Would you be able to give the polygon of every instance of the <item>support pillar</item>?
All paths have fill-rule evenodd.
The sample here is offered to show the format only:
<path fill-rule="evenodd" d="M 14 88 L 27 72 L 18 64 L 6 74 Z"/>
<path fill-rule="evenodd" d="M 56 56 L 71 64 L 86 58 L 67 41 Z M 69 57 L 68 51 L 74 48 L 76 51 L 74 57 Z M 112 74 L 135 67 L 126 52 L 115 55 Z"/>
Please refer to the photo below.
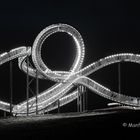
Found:
<path fill-rule="evenodd" d="M 83 108 L 83 112 L 86 111 L 87 104 L 87 100 L 86 87 L 82 86 L 82 100 Z"/>
<path fill-rule="evenodd" d="M 10 115 L 12 115 L 12 111 L 13 97 L 13 74 L 12 67 L 13 67 L 12 64 L 13 66 L 12 61 L 10 61 Z"/>
<path fill-rule="evenodd" d="M 77 104 L 77 110 L 78 112 L 82 112 L 83 110 L 83 94 L 82 96 L 83 92 L 83 86 L 81 85 L 78 86 L 78 91 Z"/>
<path fill-rule="evenodd" d="M 79 106 L 80 103 L 79 98 L 80 94 L 79 93 L 79 85 L 77 88 L 78 93 L 77 91 L 77 112 L 79 112 L 80 111 Z"/>
<path fill-rule="evenodd" d="M 121 63 L 118 63 L 118 91 L 120 95 L 121 93 Z"/>
<path fill-rule="evenodd" d="M 85 88 L 85 111 L 89 110 L 88 109 L 88 92 L 86 86 Z"/>
<path fill-rule="evenodd" d="M 4 117 L 8 116 L 7 115 L 5 110 L 4 113 Z"/>
<path fill-rule="evenodd" d="M 59 98 L 57 102 L 58 102 L 58 113 L 60 113 L 60 103 Z"/>
<path fill-rule="evenodd" d="M 26 93 L 27 107 L 27 117 L 29 114 L 29 106 L 28 102 L 29 98 L 29 56 L 27 56 L 27 70 L 26 83 Z"/>
<path fill-rule="evenodd" d="M 38 99 L 39 87 L 39 82 L 38 75 L 38 71 L 36 69 L 36 114 L 38 114 Z"/>

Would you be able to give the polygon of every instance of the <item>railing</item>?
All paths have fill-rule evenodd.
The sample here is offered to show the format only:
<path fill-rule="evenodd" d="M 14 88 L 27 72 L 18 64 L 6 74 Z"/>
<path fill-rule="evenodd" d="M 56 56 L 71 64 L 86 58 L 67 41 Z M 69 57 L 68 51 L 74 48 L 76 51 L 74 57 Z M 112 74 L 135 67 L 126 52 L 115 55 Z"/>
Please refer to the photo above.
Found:
<path fill-rule="evenodd" d="M 9 52 L 4 53 L 0 55 L 0 65 L 10 61 L 10 73 L 11 77 L 10 84 L 10 88 L 11 98 L 10 103 L 5 103 L 7 102 L 0 101 L 0 109 L 9 112 L 14 115 L 29 115 L 42 114 L 49 111 L 53 110 L 57 108 L 60 113 L 60 107 L 64 105 L 69 103 L 77 98 L 77 111 L 82 112 L 87 109 L 86 88 L 101 96 L 115 102 L 126 105 L 131 106 L 138 108 L 140 107 L 140 99 L 136 97 L 126 96 L 121 93 L 121 73 L 120 68 L 121 70 L 120 63 L 123 61 L 127 62 L 140 63 L 140 55 L 136 54 L 126 53 L 112 55 L 99 60 L 81 69 L 84 58 L 85 52 L 84 43 L 82 37 L 78 31 L 74 28 L 68 25 L 64 24 L 56 24 L 48 27 L 41 31 L 35 40 L 32 48 L 30 47 L 21 47 L 14 49 Z M 43 61 L 41 57 L 41 48 L 43 43 L 45 39 L 56 32 L 65 32 L 69 34 L 74 39 L 76 47 L 76 58 L 73 63 L 69 71 L 53 71 L 46 66 Z M 12 91 L 12 60 L 18 58 L 18 64 L 19 68 L 27 74 L 26 95 L 26 100 L 16 105 L 13 105 L 12 98 L 13 98 Z M 119 93 L 112 91 L 104 86 L 89 78 L 87 76 L 104 67 L 115 63 L 118 63 L 118 74 L 119 84 L 118 82 Z M 48 79 L 52 80 L 56 82 L 56 84 L 43 92 L 39 93 L 39 79 Z M 33 95 L 33 97 L 29 98 L 30 91 L 30 84 L 32 80 L 30 82 L 30 77 L 35 78 L 36 80 L 36 91 Z M 35 68 L 30 64 L 29 59 L 31 55 Z M 75 91 L 71 92 L 70 91 L 75 85 L 77 88 Z"/>

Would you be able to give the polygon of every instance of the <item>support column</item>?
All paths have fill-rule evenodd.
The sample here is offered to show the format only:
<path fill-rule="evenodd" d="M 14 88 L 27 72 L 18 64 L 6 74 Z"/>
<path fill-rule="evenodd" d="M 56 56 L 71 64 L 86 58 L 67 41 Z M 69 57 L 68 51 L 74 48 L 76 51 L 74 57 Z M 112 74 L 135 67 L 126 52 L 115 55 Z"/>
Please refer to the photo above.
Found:
<path fill-rule="evenodd" d="M 82 102 L 82 86 L 80 84 L 78 87 L 78 93 L 77 102 L 77 106 L 78 112 L 82 112 L 82 105 L 83 107 Z"/>
<path fill-rule="evenodd" d="M 81 84 L 80 87 L 80 112 L 84 111 L 83 110 L 83 101 L 82 103 L 83 99 L 83 90 L 82 92 L 83 89 Z"/>
<path fill-rule="evenodd" d="M 10 115 L 12 115 L 12 111 L 13 97 L 13 76 L 12 65 L 12 61 L 10 61 Z"/>
<path fill-rule="evenodd" d="M 57 102 L 58 102 L 58 113 L 60 113 L 60 103 L 59 98 Z"/>
<path fill-rule="evenodd" d="M 4 117 L 6 117 L 7 113 L 6 115 L 6 111 L 4 111 Z"/>
<path fill-rule="evenodd" d="M 39 87 L 39 82 L 38 75 L 38 71 L 36 69 L 36 114 L 38 114 L 38 99 Z"/>
<path fill-rule="evenodd" d="M 87 100 L 86 89 L 87 88 L 82 85 L 79 85 L 78 88 L 78 93 L 77 97 L 78 95 L 77 100 L 77 110 L 78 112 L 82 112 L 86 111 L 87 107 L 87 102 L 88 104 Z"/>
<path fill-rule="evenodd" d="M 77 112 L 81 111 L 80 110 L 79 107 L 80 102 L 79 104 L 79 86 L 77 86 L 77 92 L 78 90 L 77 95 Z"/>
<path fill-rule="evenodd" d="M 87 97 L 86 92 L 86 87 L 82 86 L 82 96 L 83 94 L 82 100 L 83 104 L 82 102 L 83 106 L 83 112 L 86 111 L 86 105 L 87 107 L 86 103 L 86 99 L 87 101 L 86 97 L 87 99 L 86 95 Z"/>
<path fill-rule="evenodd" d="M 26 93 L 27 107 L 27 117 L 29 114 L 29 106 L 28 102 L 29 98 L 29 56 L 27 56 L 27 71 L 26 84 Z"/>
<path fill-rule="evenodd" d="M 118 63 L 118 91 L 120 95 L 121 93 L 121 63 Z"/>
<path fill-rule="evenodd" d="M 84 90 L 85 98 L 85 111 L 89 110 L 88 109 L 88 94 L 86 86 Z"/>

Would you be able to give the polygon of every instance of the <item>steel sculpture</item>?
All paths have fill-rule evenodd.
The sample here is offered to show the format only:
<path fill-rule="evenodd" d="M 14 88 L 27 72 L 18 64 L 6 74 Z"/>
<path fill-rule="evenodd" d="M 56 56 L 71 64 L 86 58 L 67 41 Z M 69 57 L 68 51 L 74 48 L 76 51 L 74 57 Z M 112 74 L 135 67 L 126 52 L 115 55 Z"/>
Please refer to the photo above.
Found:
<path fill-rule="evenodd" d="M 59 99 L 59 107 L 69 103 L 74 100 L 78 97 L 78 89 L 70 93 L 69 92 L 71 88 L 78 85 L 82 85 L 99 95 L 106 98 L 118 103 L 138 108 L 140 107 L 140 98 L 128 96 L 112 91 L 104 86 L 89 78 L 87 76 L 104 67 L 109 65 L 123 61 L 129 62 L 140 63 L 140 54 L 125 53 L 108 56 L 97 61 L 81 69 L 84 58 L 85 52 L 84 42 L 81 35 L 76 29 L 69 25 L 65 24 L 55 24 L 50 26 L 49 26 L 39 33 L 34 42 L 32 47 L 28 47 L 24 46 L 13 49 L 8 52 L 2 53 L 0 56 L 0 65 L 12 60 L 18 58 L 18 65 L 20 69 L 26 73 L 28 72 L 29 75 L 35 78 L 38 72 L 38 78 L 43 79 L 47 79 L 55 81 L 56 83 L 55 85 L 38 94 L 37 97 L 38 101 L 37 102 L 38 114 L 42 114 L 42 113 L 56 109 L 58 107 L 56 103 Z M 41 48 L 44 41 L 47 37 L 57 32 L 65 32 L 72 37 L 75 42 L 76 50 L 76 56 L 74 61 L 69 71 L 53 71 L 46 66 L 41 57 Z M 12 111 L 13 115 L 26 115 L 27 111 L 27 101 L 24 101 L 16 105 L 12 105 Z M 29 98 L 28 103 L 28 107 L 29 115 L 34 115 L 36 111 L 36 96 Z M 10 103 L 5 103 L 7 102 L 0 101 L 0 109 L 5 111 L 10 112 Z M 26 60 L 30 55 L 34 64 L 35 68 L 28 66 Z"/>

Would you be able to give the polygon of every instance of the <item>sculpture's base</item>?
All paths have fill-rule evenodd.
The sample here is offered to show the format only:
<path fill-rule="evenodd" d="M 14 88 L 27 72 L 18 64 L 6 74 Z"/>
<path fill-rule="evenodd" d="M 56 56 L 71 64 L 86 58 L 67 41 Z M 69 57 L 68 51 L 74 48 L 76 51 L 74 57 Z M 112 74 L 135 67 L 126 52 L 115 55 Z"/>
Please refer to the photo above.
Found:
<path fill-rule="evenodd" d="M 130 108 L 121 106 L 119 107 L 108 108 L 102 109 L 94 110 L 90 112 L 80 113 L 66 113 L 51 115 L 53 114 L 48 114 L 41 116 L 37 115 L 39 116 L 17 117 L 13 117 L 1 118 L 0 121 L 0 133 L 3 134 L 7 134 L 9 133 L 15 135 L 21 135 L 21 134 L 25 135 L 36 136 L 43 135 L 51 137 L 56 136 L 55 134 L 60 135 L 68 134 L 75 135 L 92 135 L 91 129 L 92 130 L 95 128 L 128 128 L 133 127 L 137 128 L 140 127 L 140 111 L 138 110 L 133 110 Z"/>

